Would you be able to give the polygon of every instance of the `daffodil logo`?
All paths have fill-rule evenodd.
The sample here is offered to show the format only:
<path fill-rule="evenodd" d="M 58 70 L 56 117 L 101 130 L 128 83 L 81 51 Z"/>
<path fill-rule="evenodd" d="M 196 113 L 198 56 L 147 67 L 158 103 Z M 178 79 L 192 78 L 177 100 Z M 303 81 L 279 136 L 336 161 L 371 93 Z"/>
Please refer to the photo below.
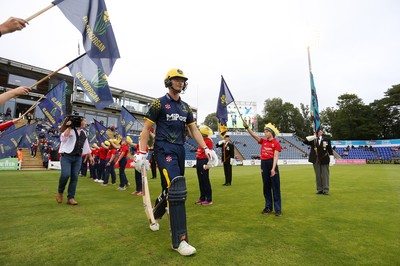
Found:
<path fill-rule="evenodd" d="M 224 94 L 222 95 L 220 101 L 221 99 L 221 104 L 224 106 L 228 105 L 227 104 L 226 100 L 226 96 Z"/>
<path fill-rule="evenodd" d="M 53 107 L 51 111 L 50 112 L 53 117 L 57 116 L 56 115 L 57 107 Z"/>
<path fill-rule="evenodd" d="M 95 25 L 93 31 L 94 31 L 96 35 L 101 35 L 105 34 L 108 27 L 111 26 L 110 20 L 107 11 L 103 11 L 98 14 Z"/>
<path fill-rule="evenodd" d="M 107 77 L 99 67 L 98 70 L 97 74 L 94 75 L 91 80 L 91 83 L 94 88 L 99 89 L 105 88 L 108 84 L 107 79 Z"/>

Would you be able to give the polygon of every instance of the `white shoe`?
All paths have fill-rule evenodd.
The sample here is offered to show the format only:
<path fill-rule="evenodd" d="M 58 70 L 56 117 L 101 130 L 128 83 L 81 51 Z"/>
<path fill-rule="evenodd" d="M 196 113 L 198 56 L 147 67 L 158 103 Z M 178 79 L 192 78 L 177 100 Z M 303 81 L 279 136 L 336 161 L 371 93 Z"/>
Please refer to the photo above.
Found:
<path fill-rule="evenodd" d="M 175 249 L 178 253 L 184 256 L 188 256 L 192 255 L 196 253 L 196 249 L 192 246 L 188 244 L 184 239 L 182 242 L 181 240 L 179 247 Z"/>
<path fill-rule="evenodd" d="M 101 183 L 105 182 L 104 181 L 100 179 L 96 182 Z"/>
<path fill-rule="evenodd" d="M 92 181 L 97 182 L 98 182 L 98 179 L 95 179 Z"/>
<path fill-rule="evenodd" d="M 126 190 L 126 187 L 119 187 L 115 190 L 122 190 L 120 191 L 125 190 Z"/>

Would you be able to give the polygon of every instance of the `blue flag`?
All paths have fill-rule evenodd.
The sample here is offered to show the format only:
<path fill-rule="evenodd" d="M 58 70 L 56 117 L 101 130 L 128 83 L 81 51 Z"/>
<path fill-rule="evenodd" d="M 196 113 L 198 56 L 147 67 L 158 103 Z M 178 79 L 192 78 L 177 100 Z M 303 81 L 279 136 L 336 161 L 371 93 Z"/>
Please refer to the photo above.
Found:
<path fill-rule="evenodd" d="M 218 99 L 216 116 L 217 116 L 220 129 L 220 134 L 222 137 L 226 134 L 228 117 L 227 105 L 228 105 L 235 100 L 234 99 L 222 75 L 221 78 L 221 82 L 220 91 Z"/>
<path fill-rule="evenodd" d="M 119 50 L 117 44 L 106 6 L 104 0 L 56 0 L 51 3 L 57 5 L 67 18 L 82 34 L 84 47 L 90 58 L 109 76 L 112 71 L 112 69 L 117 59 L 120 58 Z"/>
<path fill-rule="evenodd" d="M 96 120 L 94 118 L 94 125 L 96 134 L 96 138 L 98 143 L 101 143 L 107 140 L 109 140 L 109 137 L 106 132 L 107 130 L 107 128 Z"/>
<path fill-rule="evenodd" d="M 26 125 L 22 127 L 25 129 L 24 134 L 18 145 L 18 148 L 30 148 L 32 143 L 37 139 L 36 130 L 37 123 L 33 123 L 35 124 Z"/>
<path fill-rule="evenodd" d="M 60 111 L 62 117 L 62 121 L 63 121 L 66 115 L 66 110 L 65 97 L 66 93 L 67 83 L 65 80 L 61 80 L 57 85 L 46 94 L 46 99 L 50 100 Z"/>
<path fill-rule="evenodd" d="M 310 111 L 311 117 L 313 121 L 314 127 L 314 131 L 317 133 L 319 131 L 321 123 L 320 120 L 319 112 L 318 101 L 314 80 L 312 72 L 310 70 L 310 76 L 311 90 L 311 94 Z"/>
<path fill-rule="evenodd" d="M 62 123 L 66 115 L 65 93 L 67 85 L 66 81 L 62 80 L 51 90 L 47 93 L 45 98 L 38 105 L 41 110 L 46 117 L 50 122 L 53 127 L 57 127 L 61 123 Z"/>
<path fill-rule="evenodd" d="M 87 54 L 68 65 L 71 73 L 79 84 L 79 85 L 95 106 L 98 109 L 103 109 L 113 103 L 113 98 L 109 88 L 106 75 L 101 68 L 92 61 Z"/>
<path fill-rule="evenodd" d="M 61 112 L 51 101 L 46 98 L 40 102 L 38 106 L 48 120 L 52 126 L 53 127 L 57 127 L 60 122 L 62 122 L 61 116 Z"/>
<path fill-rule="evenodd" d="M 65 90 L 67 87 L 67 82 L 64 80 L 62 80 L 52 89 L 46 94 L 46 98 L 41 101 L 38 105 L 40 109 L 50 122 L 53 127 L 57 127 L 61 123 L 62 123 L 66 115 L 65 102 Z"/>
<path fill-rule="evenodd" d="M 120 119 L 118 125 L 118 132 L 122 137 L 126 137 L 129 131 L 132 127 L 134 124 L 136 120 L 134 116 L 123 106 L 122 105 Z"/>
<path fill-rule="evenodd" d="M 23 126 L 11 131 L 7 134 L 3 134 L 0 139 L 0 159 L 12 157 L 10 156 L 16 156 L 17 152 L 17 148 L 22 138 L 24 137 L 25 133 L 26 126 Z"/>
<path fill-rule="evenodd" d="M 94 124 L 90 124 L 88 132 L 88 140 L 90 145 L 95 144 L 99 144 L 97 138 L 95 125 Z"/>

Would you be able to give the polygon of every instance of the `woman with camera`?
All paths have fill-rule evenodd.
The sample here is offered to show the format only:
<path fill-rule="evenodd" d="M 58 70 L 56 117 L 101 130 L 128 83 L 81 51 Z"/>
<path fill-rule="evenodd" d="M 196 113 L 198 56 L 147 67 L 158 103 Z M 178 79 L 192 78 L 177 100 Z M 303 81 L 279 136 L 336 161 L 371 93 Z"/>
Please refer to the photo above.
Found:
<path fill-rule="evenodd" d="M 56 199 L 57 203 L 62 203 L 63 199 L 63 193 L 69 180 L 67 200 L 67 204 L 72 205 L 76 205 L 79 203 L 74 199 L 78 180 L 78 176 L 82 161 L 82 154 L 86 154 L 92 165 L 94 162 L 90 147 L 85 131 L 83 130 L 86 126 L 86 119 L 81 116 L 70 116 L 65 119 L 60 131 L 62 132 L 60 137 L 61 143 L 59 150 L 60 155 L 61 173 L 58 188 L 58 193 Z"/>

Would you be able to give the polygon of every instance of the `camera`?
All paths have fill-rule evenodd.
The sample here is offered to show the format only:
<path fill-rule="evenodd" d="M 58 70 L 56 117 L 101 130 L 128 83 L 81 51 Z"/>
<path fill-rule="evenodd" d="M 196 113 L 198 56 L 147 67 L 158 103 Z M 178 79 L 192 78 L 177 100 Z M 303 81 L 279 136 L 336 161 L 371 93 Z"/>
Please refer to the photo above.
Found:
<path fill-rule="evenodd" d="M 83 119 L 83 117 L 78 115 L 71 115 L 69 116 L 68 117 L 68 121 L 71 121 L 72 122 L 71 127 L 75 128 L 79 128 L 81 126 L 81 122 Z"/>

